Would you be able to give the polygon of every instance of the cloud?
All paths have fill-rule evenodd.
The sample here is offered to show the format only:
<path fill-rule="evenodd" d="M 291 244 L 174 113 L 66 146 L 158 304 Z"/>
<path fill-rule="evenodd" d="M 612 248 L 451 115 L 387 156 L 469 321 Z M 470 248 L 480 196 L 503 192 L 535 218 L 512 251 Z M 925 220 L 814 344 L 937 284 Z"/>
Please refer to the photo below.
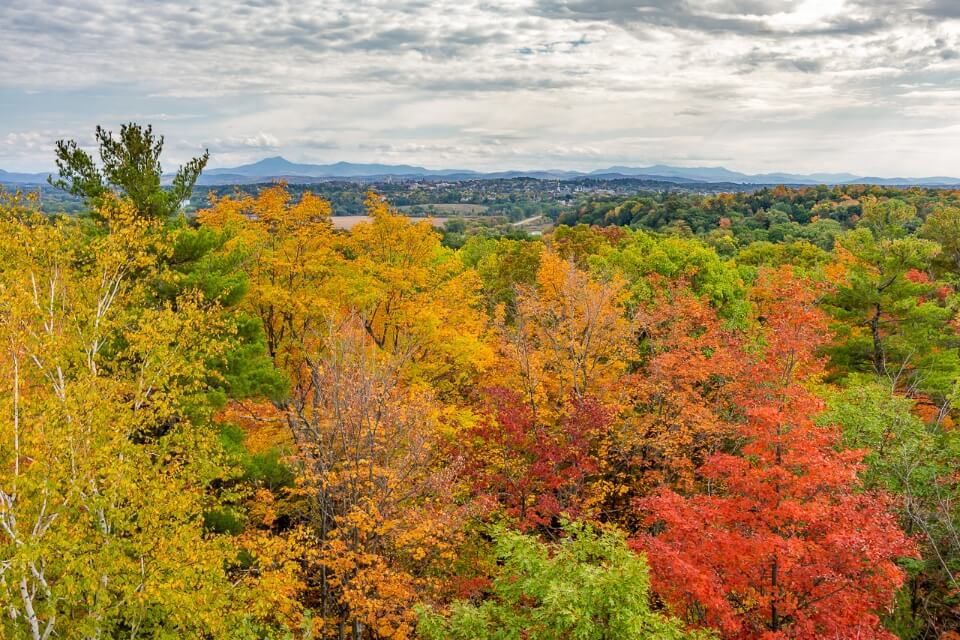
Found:
<path fill-rule="evenodd" d="M 6 131 L 0 130 L 0 167 L 11 169 L 48 168 L 53 160 L 43 149 L 58 137 L 88 136 L 97 123 L 115 128 L 127 120 L 150 121 L 167 137 L 171 163 L 181 162 L 209 145 L 215 165 L 254 160 L 269 154 L 316 162 L 387 159 L 423 165 L 489 168 L 550 166 L 587 168 L 610 164 L 728 158 L 741 170 L 846 170 L 868 173 L 943 173 L 944 154 L 959 154 L 952 128 L 937 153 L 883 154 L 881 136 L 923 146 L 930 137 L 903 132 L 939 130 L 954 124 L 952 92 L 960 86 L 960 6 L 952 0 L 365 0 L 205 0 L 34 0 L 0 4 L 0 100 Z M 46 143 L 23 132 L 57 132 Z"/>
<path fill-rule="evenodd" d="M 960 5 L 954 0 L 932 0 L 921 8 L 921 12 L 931 17 L 939 19 L 960 19 Z"/>
<path fill-rule="evenodd" d="M 554 18 L 611 22 L 617 26 L 640 25 L 674 28 L 693 31 L 759 34 L 768 30 L 760 16 L 771 12 L 770 3 L 760 2 L 707 2 L 701 9 L 696 9 L 686 2 L 676 2 L 669 0 L 539 0 L 537 8 L 543 15 Z"/>
<path fill-rule="evenodd" d="M 222 151 L 255 150 L 271 151 L 280 148 L 280 142 L 278 138 L 270 133 L 259 132 L 253 136 L 241 137 L 215 138 L 210 142 L 209 146 L 213 152 Z"/>
<path fill-rule="evenodd" d="M 849 16 L 841 12 L 829 16 L 815 15 L 816 19 L 806 23 L 780 20 L 775 19 L 800 8 L 804 4 L 798 0 L 702 0 L 698 2 L 680 2 L 673 0 L 537 0 L 537 10 L 547 17 L 606 22 L 624 27 L 644 27 L 650 30 L 661 28 L 710 34 L 730 34 L 755 37 L 769 37 L 864 34 L 877 32 L 888 24 L 886 16 L 872 15 Z"/>
<path fill-rule="evenodd" d="M 739 73 L 752 73 L 762 68 L 773 68 L 787 72 L 796 71 L 804 73 L 818 73 L 824 70 L 825 64 L 824 60 L 812 58 L 799 58 L 784 54 L 755 47 L 748 53 L 740 58 L 737 63 Z"/>

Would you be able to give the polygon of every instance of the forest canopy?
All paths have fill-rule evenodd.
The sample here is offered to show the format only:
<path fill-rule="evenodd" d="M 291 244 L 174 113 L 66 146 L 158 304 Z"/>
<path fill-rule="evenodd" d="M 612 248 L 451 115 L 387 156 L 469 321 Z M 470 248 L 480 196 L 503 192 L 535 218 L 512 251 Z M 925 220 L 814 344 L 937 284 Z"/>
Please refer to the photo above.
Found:
<path fill-rule="evenodd" d="M 331 202 L 306 190 L 294 197 L 284 184 L 209 198 L 209 206 L 187 217 L 181 206 L 208 158 L 186 163 L 172 187 L 160 184 L 162 143 L 150 129 L 128 124 L 118 137 L 98 130 L 102 163 L 70 142 L 58 144 L 59 184 L 85 198 L 81 215 L 47 215 L 29 194 L 4 193 L 0 202 L 0 636 L 6 638 L 309 638 L 365 640 L 687 638 L 691 639 L 960 638 L 960 433 L 958 429 L 960 238 L 960 194 L 952 191 L 814 187 L 707 196 L 647 194 L 584 203 L 541 237 L 467 234 L 456 242 L 427 222 L 402 216 L 383 195 L 370 191 L 364 205 L 370 219 L 347 230 L 334 229 Z"/>

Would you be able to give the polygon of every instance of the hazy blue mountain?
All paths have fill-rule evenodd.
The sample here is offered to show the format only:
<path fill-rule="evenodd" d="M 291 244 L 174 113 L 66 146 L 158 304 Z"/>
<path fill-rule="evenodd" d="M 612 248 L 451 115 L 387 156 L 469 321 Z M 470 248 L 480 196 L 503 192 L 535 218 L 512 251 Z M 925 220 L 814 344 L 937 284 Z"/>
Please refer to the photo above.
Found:
<path fill-rule="evenodd" d="M 590 175 L 611 174 L 619 174 L 632 177 L 638 175 L 683 178 L 704 182 L 745 182 L 750 176 L 721 167 L 699 167 L 693 168 L 679 167 L 660 164 L 646 167 L 615 166 L 590 172 Z"/>
<path fill-rule="evenodd" d="M 237 167 L 224 167 L 206 170 L 198 181 L 199 185 L 249 184 L 283 179 L 291 183 L 307 184 L 329 180 L 350 180 L 369 181 L 396 178 L 416 178 L 434 180 L 457 180 L 534 178 L 544 180 L 563 180 L 581 178 L 592 178 L 600 180 L 629 179 L 655 182 L 765 185 L 770 184 L 808 185 L 823 184 L 869 184 L 899 186 L 909 185 L 930 186 L 959 186 L 960 179 L 943 176 L 915 178 L 900 178 L 864 177 L 849 173 L 825 173 L 799 174 L 779 172 L 759 174 L 750 174 L 729 170 L 721 166 L 705 167 L 682 167 L 660 164 L 645 167 L 613 166 L 588 172 L 561 170 L 510 170 L 484 173 L 470 170 L 446 169 L 429 169 L 416 165 L 340 162 L 329 164 L 293 163 L 279 155 Z M 0 183 L 15 184 L 41 184 L 47 181 L 47 173 L 16 173 L 0 170 Z M 172 179 L 172 174 L 165 176 L 165 181 Z"/>
<path fill-rule="evenodd" d="M 753 175 L 729 170 L 723 167 L 678 167 L 660 164 L 646 167 L 634 167 L 616 166 L 606 169 L 593 171 L 590 175 L 602 175 L 614 173 L 632 176 L 648 176 L 666 178 L 680 178 L 691 181 L 712 183 L 721 182 L 756 184 L 775 184 L 779 183 L 796 184 L 817 184 L 826 183 L 835 184 L 858 178 L 852 174 L 819 174 L 805 175 L 779 172 Z"/>
<path fill-rule="evenodd" d="M 783 182 L 785 177 L 773 176 L 763 179 L 718 167 L 688 168 L 659 165 L 648 167 L 637 167 L 615 166 L 590 172 L 562 170 L 509 170 L 483 173 L 478 171 L 447 169 L 434 170 L 412 165 L 366 164 L 343 162 L 322 165 L 294 163 L 277 156 L 246 165 L 235 167 L 206 170 L 204 183 L 211 184 L 221 180 L 228 183 L 245 182 L 244 178 L 354 178 L 425 177 L 455 179 L 498 179 L 511 178 L 564 179 L 584 177 L 595 177 L 599 179 L 631 178 L 676 182 L 715 182 L 752 183 Z M 791 176 L 791 182 L 814 183 L 813 178 L 795 179 Z"/>
<path fill-rule="evenodd" d="M 49 173 L 24 173 L 8 172 L 0 169 L 0 183 L 17 184 L 46 184 Z"/>
<path fill-rule="evenodd" d="M 854 180 L 858 178 L 855 174 L 845 173 L 814 173 L 807 176 L 821 184 L 826 183 L 832 184 L 845 182 L 850 180 Z"/>
<path fill-rule="evenodd" d="M 660 175 L 644 173 L 637 173 L 633 172 L 627 173 L 615 171 L 616 167 L 609 170 L 603 170 L 599 172 L 592 172 L 587 175 L 578 177 L 586 177 L 599 180 L 610 180 L 625 179 L 660 182 L 667 182 L 675 184 L 691 184 L 709 182 L 714 182 L 712 181 L 669 175 Z"/>
<path fill-rule="evenodd" d="M 367 164 L 343 162 L 322 165 L 294 163 L 278 156 L 238 167 L 214 169 L 205 172 L 200 184 L 243 183 L 269 179 L 285 178 L 292 182 L 299 180 L 312 182 L 319 178 L 365 178 L 416 177 L 457 180 L 472 179 L 506 179 L 523 177 L 550 180 L 560 180 L 583 177 L 602 179 L 630 178 L 644 180 L 687 183 L 784 184 L 806 185 L 823 184 L 850 184 L 863 183 L 883 185 L 922 185 L 935 186 L 960 184 L 960 179 L 947 177 L 901 178 L 862 177 L 849 173 L 829 173 L 797 174 L 780 172 L 760 174 L 747 174 L 720 167 L 680 167 L 660 164 L 642 167 L 613 166 L 588 172 L 561 170 L 511 170 L 485 173 L 467 170 L 434 170 L 412 165 Z"/>
<path fill-rule="evenodd" d="M 329 181 L 342 178 L 288 174 L 264 175 L 246 175 L 234 173 L 219 173 L 209 174 L 205 171 L 198 179 L 196 184 L 200 186 L 234 185 L 255 184 L 283 180 L 291 184 L 311 184 Z M 168 185 L 171 181 L 173 176 L 164 176 L 163 183 Z M 360 180 L 360 176 L 351 179 Z"/>
<path fill-rule="evenodd" d="M 783 173 L 747 174 L 729 170 L 723 167 L 678 167 L 666 165 L 655 165 L 647 167 L 631 167 L 617 166 L 591 172 L 591 176 L 602 175 L 614 173 L 632 176 L 647 176 L 667 178 L 683 178 L 700 182 L 725 182 L 755 184 L 794 184 L 803 185 L 826 184 L 855 184 L 949 186 L 960 184 L 960 179 L 942 176 L 914 178 L 884 178 L 870 176 L 866 177 L 848 173 L 823 173 L 803 174 Z"/>
<path fill-rule="evenodd" d="M 913 178 L 904 178 L 898 177 L 892 178 L 870 177 L 861 177 L 850 180 L 844 182 L 844 184 L 867 184 L 893 186 L 955 186 L 960 185 L 960 179 L 951 177 L 941 176 L 935 177 Z"/>
<path fill-rule="evenodd" d="M 467 179 L 485 178 L 492 179 L 531 178 L 546 180 L 561 180 L 583 176 L 582 172 L 559 170 L 508 170 L 504 171 L 485 173 L 459 174 L 449 174 L 445 172 L 434 174 L 449 178 L 460 175 Z"/>
<path fill-rule="evenodd" d="M 266 177 L 298 176 L 315 177 L 358 177 L 381 176 L 410 176 L 443 175 L 452 173 L 465 174 L 474 174 L 475 172 L 464 170 L 455 170 L 433 171 L 423 167 L 407 165 L 365 164 L 344 162 L 322 165 L 293 163 L 279 156 L 264 159 L 254 163 L 231 168 L 210 169 L 204 173 L 209 176 L 224 175 L 232 175 Z"/>

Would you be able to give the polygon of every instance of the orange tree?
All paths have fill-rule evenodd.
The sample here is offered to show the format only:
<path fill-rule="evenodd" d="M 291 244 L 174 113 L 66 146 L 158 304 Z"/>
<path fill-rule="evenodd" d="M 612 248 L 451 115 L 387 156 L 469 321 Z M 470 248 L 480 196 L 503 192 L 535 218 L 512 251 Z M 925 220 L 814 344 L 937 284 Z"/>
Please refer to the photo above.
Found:
<path fill-rule="evenodd" d="M 747 417 L 739 430 L 746 443 L 739 453 L 716 453 L 699 470 L 708 484 L 706 492 L 686 497 L 668 489 L 636 502 L 650 529 L 634 539 L 634 547 L 648 551 L 654 573 L 654 588 L 674 612 L 694 624 L 718 627 L 728 638 L 813 638 L 828 637 L 893 638 L 880 624 L 878 613 L 890 607 L 905 576 L 895 560 L 915 552 L 889 511 L 890 501 L 884 493 L 862 493 L 859 474 L 863 452 L 837 450 L 839 434 L 835 428 L 817 426 L 812 420 L 823 407 L 805 385 L 823 374 L 823 366 L 815 351 L 826 339 L 826 321 L 815 305 L 816 291 L 793 278 L 788 269 L 767 275 L 754 292 L 764 341 L 749 367 L 750 384 L 741 398 Z"/>
<path fill-rule="evenodd" d="M 743 376 L 743 333 L 725 325 L 707 301 L 696 296 L 682 281 L 671 283 L 655 275 L 650 287 L 661 292 L 649 303 L 640 305 L 633 317 L 640 346 L 638 356 L 629 374 L 622 378 L 625 397 L 618 420 L 613 422 L 599 457 L 603 485 L 598 492 L 606 517 L 624 522 L 632 520 L 630 502 L 655 487 L 665 485 L 687 493 L 703 487 L 697 470 L 710 455 L 726 449 L 736 437 L 736 422 L 739 412 L 734 401 Z"/>

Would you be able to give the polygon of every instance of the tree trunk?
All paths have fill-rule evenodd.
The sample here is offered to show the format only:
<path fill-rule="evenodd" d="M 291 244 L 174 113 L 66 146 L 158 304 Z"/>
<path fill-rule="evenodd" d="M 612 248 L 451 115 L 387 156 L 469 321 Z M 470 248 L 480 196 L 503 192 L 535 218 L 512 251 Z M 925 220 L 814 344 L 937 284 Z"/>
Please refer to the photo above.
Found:
<path fill-rule="evenodd" d="M 777 608 L 777 597 L 778 565 L 777 558 L 774 557 L 772 565 L 772 595 L 770 608 L 771 610 L 771 614 L 770 629 L 775 632 L 779 630 L 780 623 Z"/>
<path fill-rule="evenodd" d="M 885 373 L 884 353 L 880 333 L 880 326 L 881 308 L 879 303 L 876 302 L 874 315 L 870 319 L 869 324 L 871 331 L 873 343 L 873 364 L 875 371 L 879 376 Z"/>

